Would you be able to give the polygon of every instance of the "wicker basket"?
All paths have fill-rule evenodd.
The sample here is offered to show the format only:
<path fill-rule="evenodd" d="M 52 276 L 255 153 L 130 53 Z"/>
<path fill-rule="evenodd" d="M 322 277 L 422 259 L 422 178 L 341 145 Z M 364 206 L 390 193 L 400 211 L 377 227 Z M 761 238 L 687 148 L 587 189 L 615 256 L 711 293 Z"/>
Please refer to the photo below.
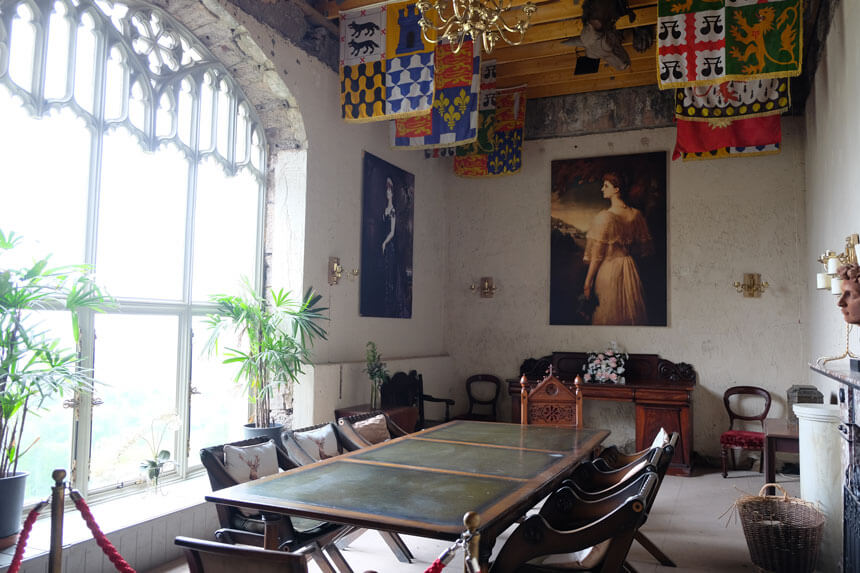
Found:
<path fill-rule="evenodd" d="M 777 484 L 764 484 L 758 496 L 746 496 L 739 499 L 736 503 L 752 561 L 761 571 L 780 573 L 813 573 L 818 555 L 824 521 L 824 516 L 813 504 L 798 498 L 789 497 L 785 489 Z M 767 487 L 774 487 L 782 491 L 782 496 L 764 496 Z"/>

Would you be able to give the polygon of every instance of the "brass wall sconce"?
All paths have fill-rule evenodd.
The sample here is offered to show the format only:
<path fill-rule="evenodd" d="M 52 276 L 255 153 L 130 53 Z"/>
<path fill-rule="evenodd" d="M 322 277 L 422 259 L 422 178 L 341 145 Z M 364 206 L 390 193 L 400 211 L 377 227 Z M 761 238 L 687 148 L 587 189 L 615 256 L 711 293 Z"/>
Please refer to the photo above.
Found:
<path fill-rule="evenodd" d="M 733 285 L 736 289 L 738 293 L 742 293 L 744 297 L 753 297 L 758 298 L 769 286 L 769 282 L 761 282 L 761 275 L 758 273 L 744 273 L 742 282 L 735 281 Z"/>
<path fill-rule="evenodd" d="M 330 286 L 337 285 L 342 277 L 345 271 L 344 267 L 340 263 L 339 257 L 329 257 L 328 264 L 328 283 Z M 348 276 L 353 279 L 359 275 L 359 269 L 353 269 L 348 272 Z"/>
<path fill-rule="evenodd" d="M 493 298 L 497 288 L 494 284 L 494 280 L 493 277 L 481 277 L 479 284 L 472 283 L 469 288 L 473 292 L 478 292 L 481 298 Z"/>
<path fill-rule="evenodd" d="M 824 272 L 817 273 L 816 278 L 816 287 L 820 290 L 830 290 L 831 294 L 841 295 L 841 280 L 836 275 L 839 267 L 850 263 L 855 264 L 858 262 L 858 250 L 860 250 L 860 235 L 853 234 L 845 238 L 845 250 L 841 253 L 836 253 L 830 250 L 825 251 L 817 260 L 824 266 Z"/>

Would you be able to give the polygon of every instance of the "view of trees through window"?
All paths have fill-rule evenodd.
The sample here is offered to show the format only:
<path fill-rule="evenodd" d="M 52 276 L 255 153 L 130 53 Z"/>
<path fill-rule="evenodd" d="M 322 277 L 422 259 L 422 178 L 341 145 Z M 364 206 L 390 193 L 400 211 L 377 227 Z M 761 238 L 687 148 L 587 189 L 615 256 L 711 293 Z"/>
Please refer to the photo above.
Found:
<path fill-rule="evenodd" d="M 97 383 L 92 395 L 54 397 L 37 416 L 29 418 L 24 441 L 35 442 L 18 467 L 29 472 L 27 499 L 31 502 L 48 496 L 53 468 L 72 468 L 72 485 L 86 494 L 122 487 L 141 481 L 140 463 L 161 449 L 170 450 L 174 474 L 183 477 L 199 463 L 199 447 L 229 440 L 248 415 L 234 378 L 234 369 L 201 352 L 208 334 L 204 322 L 212 294 L 240 292 L 243 276 L 260 286 L 266 145 L 260 121 L 232 78 L 200 43 L 162 11 L 145 3 L 80 0 L 3 0 L 0 15 L 0 229 L 23 236 L 17 255 L 30 259 L 51 254 L 51 265 L 90 264 L 100 285 L 117 300 L 117 306 L 81 320 L 82 366 L 92 369 Z M 70 316 L 47 308 L 40 317 L 45 327 L 73 348 Z"/>

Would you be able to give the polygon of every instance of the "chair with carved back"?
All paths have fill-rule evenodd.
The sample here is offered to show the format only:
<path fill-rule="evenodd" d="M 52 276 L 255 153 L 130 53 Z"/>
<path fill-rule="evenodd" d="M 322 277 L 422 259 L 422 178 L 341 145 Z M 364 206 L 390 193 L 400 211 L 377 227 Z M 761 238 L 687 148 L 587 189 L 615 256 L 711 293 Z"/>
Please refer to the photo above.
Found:
<path fill-rule="evenodd" d="M 521 424 L 549 425 L 560 425 L 578 427 L 583 427 L 581 378 L 577 376 L 572 391 L 554 376 L 551 367 L 548 375 L 542 380 L 529 392 L 527 385 L 527 380 L 524 374 L 520 380 L 521 392 Z"/>
<path fill-rule="evenodd" d="M 580 464 L 563 483 L 574 491 L 581 499 L 597 499 L 624 487 L 629 481 L 647 472 L 654 472 L 658 479 L 657 487 L 654 491 L 655 497 L 672 461 L 680 436 L 677 432 L 670 434 L 661 431 L 650 448 L 644 451 L 635 459 L 627 459 L 627 464 L 610 467 L 605 458 L 598 458 L 590 462 Z M 635 539 L 664 566 L 675 567 L 675 563 L 640 530 L 636 530 Z M 649 510 L 654 501 L 652 498 L 649 502 Z M 613 461 L 618 461 L 619 457 L 613 456 Z"/>
<path fill-rule="evenodd" d="M 279 529 L 279 549 L 291 551 L 307 548 L 306 556 L 313 559 L 323 572 L 333 573 L 337 571 L 329 560 L 329 556 L 339 564 L 340 571 L 349 571 L 343 567 L 345 561 L 334 543 L 350 531 L 350 527 L 339 524 L 278 515 L 277 522 Z M 212 490 L 215 491 L 241 483 L 228 470 L 225 460 L 225 446 L 240 449 L 272 444 L 277 458 L 277 469 L 288 470 L 297 467 L 284 450 L 267 437 L 259 437 L 200 449 L 201 461 L 208 474 Z M 216 510 L 221 528 L 215 532 L 216 539 L 228 543 L 234 543 L 263 547 L 264 515 L 248 510 L 242 510 L 232 506 L 216 504 Z"/>
<path fill-rule="evenodd" d="M 645 522 L 658 480 L 656 473 L 648 472 L 629 482 L 623 489 L 597 500 L 580 499 L 569 487 L 562 487 L 549 496 L 539 513 L 528 518 L 515 529 L 505 543 L 490 569 L 490 573 L 545 573 L 575 569 L 582 571 L 599 571 L 605 573 L 625 571 L 626 558 L 637 530 Z"/>
<path fill-rule="evenodd" d="M 423 376 L 412 369 L 409 373 L 403 372 L 398 372 L 391 376 L 381 387 L 381 404 L 383 408 L 398 406 L 413 406 L 418 408 L 419 418 L 416 429 L 424 429 L 431 426 L 450 421 L 450 407 L 456 403 L 453 399 L 435 397 L 424 393 L 423 386 Z M 445 404 L 444 420 L 431 420 L 425 418 L 425 402 Z"/>
<path fill-rule="evenodd" d="M 353 437 L 345 438 L 345 434 L 332 421 L 307 427 L 283 431 L 281 437 L 287 454 L 292 462 L 299 467 L 339 455 L 345 451 L 350 451 L 363 446 L 357 446 Z M 397 533 L 379 530 L 378 532 L 400 562 L 410 563 L 414 557 L 406 544 Z M 350 542 L 366 531 L 366 529 L 357 527 L 350 527 L 338 541 L 338 547 L 343 548 Z"/>
<path fill-rule="evenodd" d="M 752 386 L 735 386 L 727 389 L 723 397 L 724 405 L 730 419 L 729 430 L 720 435 L 722 474 L 723 478 L 727 478 L 727 460 L 730 453 L 731 457 L 731 467 L 735 470 L 735 458 L 734 449 L 738 448 L 747 450 L 764 452 L 765 441 L 764 426 L 764 420 L 768 415 L 771 404 L 771 394 L 763 388 Z M 754 409 L 759 411 L 753 414 L 745 414 L 740 412 L 740 399 L 753 396 L 761 398 L 760 407 Z M 752 431 L 740 429 L 734 429 L 736 420 L 743 422 L 757 422 L 762 431 Z M 762 465 L 760 461 L 758 472 L 762 472 Z M 744 400 L 746 404 L 753 400 Z"/>
<path fill-rule="evenodd" d="M 490 374 L 475 374 L 466 379 L 466 390 L 469 401 L 469 408 L 465 414 L 457 415 L 452 419 L 463 420 L 490 421 L 495 422 L 497 418 L 497 404 L 502 385 L 499 378 Z"/>

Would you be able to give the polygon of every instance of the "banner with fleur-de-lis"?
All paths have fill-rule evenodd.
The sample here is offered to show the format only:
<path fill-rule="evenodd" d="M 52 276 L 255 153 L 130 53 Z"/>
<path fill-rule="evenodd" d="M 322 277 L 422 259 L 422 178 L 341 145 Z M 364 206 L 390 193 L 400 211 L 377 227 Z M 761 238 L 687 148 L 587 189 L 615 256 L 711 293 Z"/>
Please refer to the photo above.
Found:
<path fill-rule="evenodd" d="M 478 138 L 475 143 L 457 148 L 457 154 L 454 159 L 454 174 L 463 177 L 481 177 L 510 175 L 519 172 L 522 166 L 522 151 L 526 97 L 526 85 L 518 87 L 484 91 L 481 95 L 480 121 Z"/>
<path fill-rule="evenodd" d="M 481 60 L 479 45 L 467 39 L 458 53 L 454 53 L 449 43 L 438 43 L 435 52 L 435 94 L 432 110 L 418 116 L 391 121 L 391 145 L 396 149 L 413 149 L 449 147 L 468 143 L 476 139 L 477 134 Z"/>
<path fill-rule="evenodd" d="M 802 41 L 802 0 L 659 0 L 657 29 L 658 43 L 658 84 L 661 89 L 713 84 L 734 80 L 798 76 L 801 71 Z"/>

